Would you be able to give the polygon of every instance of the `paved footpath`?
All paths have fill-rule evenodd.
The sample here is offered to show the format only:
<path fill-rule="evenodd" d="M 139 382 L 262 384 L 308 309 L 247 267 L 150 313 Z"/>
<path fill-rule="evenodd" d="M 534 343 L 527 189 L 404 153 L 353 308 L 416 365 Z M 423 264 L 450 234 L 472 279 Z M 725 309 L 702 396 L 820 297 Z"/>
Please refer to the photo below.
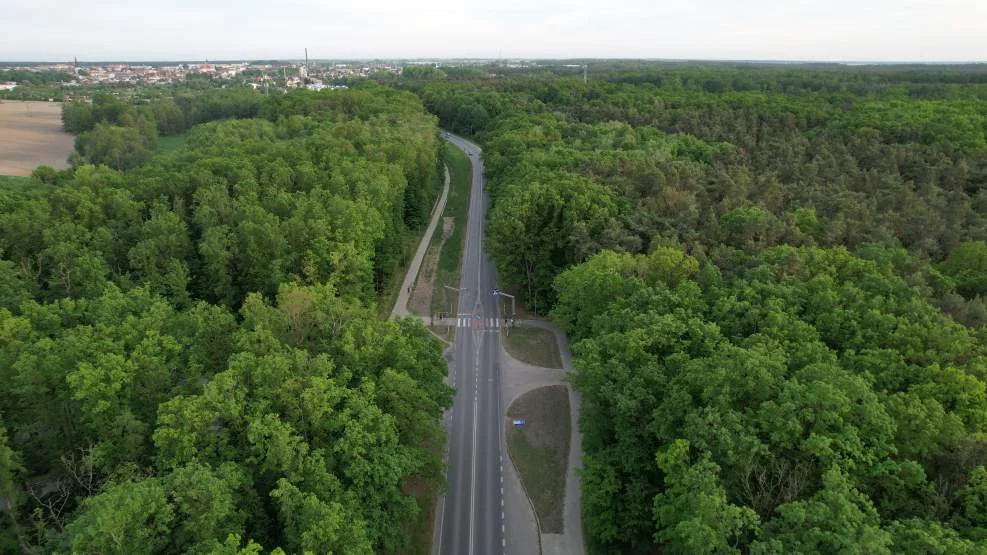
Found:
<path fill-rule="evenodd" d="M 513 554 L 540 553 L 547 555 L 583 555 L 585 551 L 581 523 L 579 471 L 581 467 L 582 449 L 578 421 L 581 398 L 570 385 L 565 384 L 569 393 L 571 433 L 566 479 L 563 534 L 538 534 L 533 511 L 529 503 L 512 505 L 529 507 L 528 511 L 507 516 L 508 532 L 508 543 L 510 548 L 512 534 L 518 541 L 508 552 Z M 544 368 L 527 364 L 512 358 L 504 351 L 502 358 L 503 379 L 502 384 L 505 409 L 520 395 L 540 387 L 562 384 L 566 374 L 573 371 L 567 337 L 551 322 L 540 320 L 521 320 L 517 322 L 517 327 L 536 327 L 548 330 L 555 334 L 563 366 L 563 370 Z M 525 495 L 512 463 L 505 466 L 505 494 L 510 496 Z M 522 542 L 533 546 L 537 536 L 540 551 L 535 548 L 519 548 Z"/>
<path fill-rule="evenodd" d="M 438 222 L 445 209 L 450 185 L 450 177 L 449 168 L 444 166 L 444 184 L 442 192 L 433 209 L 430 222 L 423 236 L 405 277 L 395 305 L 390 315 L 391 320 L 408 314 L 407 304 L 411 290 L 419 273 L 423 259 L 433 236 Z"/>
<path fill-rule="evenodd" d="M 505 502 L 511 509 L 506 516 L 505 523 L 507 530 L 507 553 L 511 555 L 536 555 L 542 553 L 544 535 L 539 533 L 534 510 L 523 488 L 513 462 L 508 455 L 504 468 L 504 480 Z M 517 398 L 527 392 L 541 387 L 560 384 L 564 374 L 563 370 L 546 368 L 530 365 L 513 358 L 504 350 L 501 355 L 502 386 L 505 411 Z M 501 438 L 505 443 L 506 454 L 506 438 Z"/>

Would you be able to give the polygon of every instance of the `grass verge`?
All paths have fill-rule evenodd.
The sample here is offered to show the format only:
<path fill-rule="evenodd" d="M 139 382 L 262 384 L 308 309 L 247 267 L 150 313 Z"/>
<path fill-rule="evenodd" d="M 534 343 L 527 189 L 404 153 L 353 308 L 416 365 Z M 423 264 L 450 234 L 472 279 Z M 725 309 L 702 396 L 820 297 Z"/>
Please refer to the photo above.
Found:
<path fill-rule="evenodd" d="M 377 317 L 384 319 L 388 318 L 393 308 L 398 296 L 406 274 L 419 244 L 429 223 L 427 217 L 420 229 L 411 230 L 403 248 L 403 255 L 397 264 L 393 267 L 390 275 L 378 294 L 377 305 Z M 440 169 L 434 173 L 430 187 L 433 203 L 438 200 L 443 186 L 444 174 Z"/>
<path fill-rule="evenodd" d="M 416 518 L 400 524 L 408 531 L 410 538 L 408 545 L 401 546 L 393 554 L 398 555 L 427 555 L 431 554 L 433 528 L 435 523 L 435 507 L 438 496 L 438 489 L 419 479 L 412 479 L 405 489 L 414 497 L 420 509 L 419 513 Z"/>
<path fill-rule="evenodd" d="M 432 246 L 441 246 L 433 272 L 431 301 L 430 308 L 431 313 L 450 312 L 455 313 L 458 302 L 457 293 L 443 288 L 444 283 L 457 289 L 460 281 L 461 260 L 464 246 L 466 224 L 469 210 L 471 175 L 471 164 L 464 152 L 446 142 L 443 148 L 443 157 L 450 171 L 450 190 L 442 220 L 450 217 L 453 224 L 447 238 L 445 234 L 445 226 L 440 222 L 432 239 Z M 452 338 L 455 328 L 443 327 L 436 327 L 433 331 L 448 340 Z"/>
<path fill-rule="evenodd" d="M 421 480 L 415 479 L 408 484 L 408 490 L 415 498 L 421 510 L 414 520 L 401 525 L 407 526 L 411 536 L 409 545 L 404 546 L 395 552 L 399 555 L 427 555 L 431 553 L 436 501 L 439 494 L 439 488 Z M 379 296 L 378 305 L 378 316 L 382 318 L 388 317 L 395 303 L 412 258 L 428 225 L 428 218 L 421 229 L 415 231 L 405 247 L 406 259 L 396 266 L 387 284 Z M 432 187 L 433 197 L 436 201 L 441 194 L 444 178 L 444 171 L 438 170 Z M 448 144 L 443 142 L 441 157 L 443 162 L 451 167 L 447 153 Z M 440 224 L 430 241 L 430 251 L 436 244 L 436 236 L 442 239 Z M 428 264 L 428 253 L 419 272 L 419 276 L 429 271 Z M 451 201 L 455 181 L 450 181 L 450 195 L 447 201 L 446 212 Z"/>
<path fill-rule="evenodd" d="M 534 389 L 516 399 L 507 410 L 506 435 L 509 453 L 526 491 L 534 507 L 543 533 L 563 533 L 565 487 L 570 438 L 570 420 L 568 390 L 563 384 Z M 521 427 L 514 426 L 512 420 L 516 418 L 525 418 L 525 425 Z"/>
<path fill-rule="evenodd" d="M 415 286 L 415 296 L 419 295 L 418 288 L 428 282 L 432 285 L 430 307 L 432 312 L 444 310 L 444 303 L 442 295 L 442 279 L 452 280 L 450 284 L 458 284 L 459 272 L 464 236 L 461 230 L 465 228 L 469 202 L 470 164 L 464 153 L 444 141 L 441 154 L 443 161 L 450 170 L 450 189 L 443 218 L 454 218 L 454 225 L 449 237 L 445 236 L 441 219 L 433 235 Z M 439 491 L 426 486 L 414 488 L 414 493 L 422 511 L 411 525 L 412 536 L 410 545 L 398 552 L 402 553 L 427 555 L 431 551 L 434 528 L 435 506 Z M 455 327 L 433 327 L 432 332 L 449 342 L 454 337 Z M 450 302 L 455 302 L 455 298 L 450 298 Z M 441 193 L 441 180 L 438 187 Z"/>
<path fill-rule="evenodd" d="M 555 369 L 559 369 L 563 367 L 557 342 L 554 333 L 548 330 L 539 328 L 516 327 L 509 330 L 509 335 L 506 329 L 502 332 L 502 343 L 507 351 L 513 358 L 531 365 Z"/>

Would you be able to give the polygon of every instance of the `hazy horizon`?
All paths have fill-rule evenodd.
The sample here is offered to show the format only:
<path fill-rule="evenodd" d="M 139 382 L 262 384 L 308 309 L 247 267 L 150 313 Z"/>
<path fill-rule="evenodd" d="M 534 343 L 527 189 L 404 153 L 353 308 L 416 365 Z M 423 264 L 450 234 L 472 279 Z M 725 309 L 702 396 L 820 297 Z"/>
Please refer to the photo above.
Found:
<path fill-rule="evenodd" d="M 657 6 L 643 0 L 613 0 L 604 4 L 583 0 L 548 0 L 534 4 L 520 0 L 503 0 L 495 6 L 439 0 L 422 0 L 411 5 L 393 0 L 379 0 L 350 5 L 327 5 L 309 0 L 289 0 L 276 8 L 250 0 L 235 7 L 207 1 L 178 0 L 169 8 L 108 0 L 66 5 L 50 0 L 14 0 L 0 25 L 5 40 L 0 50 L 0 62 L 65 62 L 77 57 L 82 61 L 293 60 L 302 58 L 306 47 L 313 59 L 642 59 L 676 61 L 727 61 L 875 63 L 978 63 L 987 59 L 987 40 L 981 32 L 987 18 L 987 4 L 974 0 L 875 0 L 860 2 L 834 0 L 824 6 L 809 0 L 782 2 L 759 0 L 740 4 L 723 0 L 702 0 L 686 5 Z"/>
<path fill-rule="evenodd" d="M 328 62 L 337 63 L 387 61 L 412 62 L 428 61 L 443 62 L 479 62 L 484 63 L 522 61 L 527 62 L 555 62 L 578 61 L 603 62 L 635 61 L 661 63 L 738 64 L 787 65 L 820 65 L 831 64 L 855 66 L 880 65 L 926 65 L 930 66 L 945 65 L 987 65 L 987 60 L 843 60 L 757 59 L 697 58 L 693 59 L 649 58 L 598 58 L 590 57 L 568 58 L 542 58 L 532 57 L 502 58 L 438 57 L 408 57 L 318 58 L 310 56 L 309 63 Z M 272 57 L 208 58 L 145 58 L 115 58 L 86 60 L 81 58 L 77 60 L 79 65 L 118 64 L 156 64 L 176 62 L 183 63 L 207 63 L 211 64 L 269 62 L 298 63 L 304 61 L 304 48 L 302 56 L 280 58 Z M 50 65 L 74 63 L 74 59 L 0 59 L 0 64 L 5 65 L 28 64 L 39 64 Z"/>

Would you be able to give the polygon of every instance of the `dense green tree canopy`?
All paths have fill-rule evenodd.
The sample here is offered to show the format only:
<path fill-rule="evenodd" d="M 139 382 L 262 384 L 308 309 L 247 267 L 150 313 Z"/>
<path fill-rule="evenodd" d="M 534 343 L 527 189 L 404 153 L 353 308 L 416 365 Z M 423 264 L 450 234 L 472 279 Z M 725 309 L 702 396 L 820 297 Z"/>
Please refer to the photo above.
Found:
<path fill-rule="evenodd" d="M 532 70 L 489 67 L 489 78 L 408 83 L 447 128 L 474 136 L 483 146 L 492 204 L 487 224 L 489 250 L 501 280 L 535 311 L 550 313 L 573 339 L 574 385 L 582 394 L 583 521 L 591 552 L 650 553 L 976 553 L 985 551 L 982 513 L 987 415 L 987 352 L 984 347 L 987 210 L 987 76 L 982 67 L 788 67 L 590 62 L 588 84 L 563 65 Z"/>
<path fill-rule="evenodd" d="M 560 297 L 553 313 L 577 341 L 573 347 L 578 370 L 572 381 L 583 394 L 582 427 L 586 452 L 584 499 L 589 534 L 595 542 L 637 551 L 653 540 L 676 552 L 696 552 L 690 543 L 776 553 L 889 552 L 894 534 L 891 522 L 919 519 L 972 536 L 965 511 L 979 503 L 977 494 L 965 496 L 984 462 L 979 446 L 987 421 L 984 417 L 987 353 L 978 337 L 937 310 L 889 268 L 836 249 L 777 247 L 745 260 L 743 272 L 723 274 L 710 265 L 702 269 L 684 253 L 669 259 L 669 248 L 647 255 L 602 253 L 562 273 L 554 283 Z M 667 275 L 660 268 L 690 268 L 683 273 Z"/>
<path fill-rule="evenodd" d="M 110 95 L 66 108 L 66 127 L 78 126 L 79 165 L 44 186 L 38 177 L 33 189 L 0 191 L 0 551 L 104 553 L 249 553 L 270 552 L 357 553 L 397 552 L 410 541 L 411 523 L 428 509 L 411 491 L 440 488 L 444 477 L 442 412 L 450 406 L 453 392 L 444 383 L 446 364 L 436 340 L 418 323 L 379 321 L 374 301 L 403 257 L 410 230 L 420 228 L 435 196 L 438 136 L 434 119 L 410 93 L 373 88 L 270 99 L 260 120 L 261 96 L 237 105 L 238 94 L 212 93 L 134 107 Z M 205 121 L 189 130 L 185 147 L 159 156 L 143 139 Z"/>

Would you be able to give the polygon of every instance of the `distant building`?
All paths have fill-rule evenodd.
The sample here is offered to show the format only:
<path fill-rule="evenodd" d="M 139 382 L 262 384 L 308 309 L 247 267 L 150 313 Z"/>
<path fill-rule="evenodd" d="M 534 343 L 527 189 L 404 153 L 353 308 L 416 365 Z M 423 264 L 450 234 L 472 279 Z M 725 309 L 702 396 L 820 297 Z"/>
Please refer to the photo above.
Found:
<path fill-rule="evenodd" d="M 4 83 L 0 83 L 0 91 L 5 91 L 12 90 L 17 86 L 17 82 L 6 82 Z"/>

